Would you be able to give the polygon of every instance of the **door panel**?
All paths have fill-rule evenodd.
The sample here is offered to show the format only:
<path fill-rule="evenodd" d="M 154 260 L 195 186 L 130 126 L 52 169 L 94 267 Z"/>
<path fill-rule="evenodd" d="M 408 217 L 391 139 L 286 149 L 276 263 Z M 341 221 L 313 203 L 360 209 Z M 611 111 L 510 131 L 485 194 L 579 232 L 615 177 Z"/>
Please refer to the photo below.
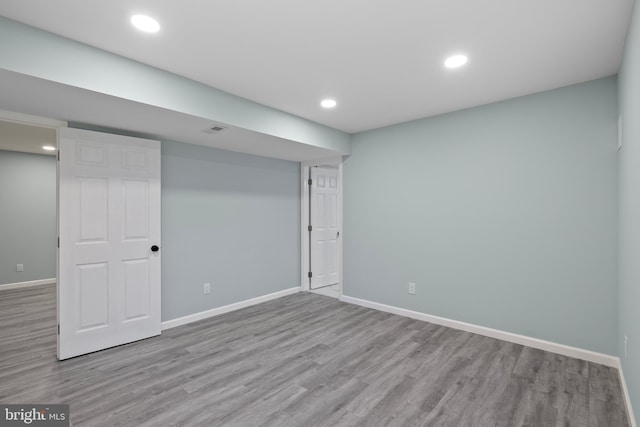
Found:
<path fill-rule="evenodd" d="M 149 316 L 149 290 L 150 286 L 149 271 L 149 263 L 147 259 L 142 259 L 138 260 L 129 260 L 123 262 L 125 294 L 125 321 L 137 319 Z"/>
<path fill-rule="evenodd" d="M 108 148 L 101 145 L 93 143 L 89 141 L 77 140 L 75 146 L 76 155 L 75 158 L 75 165 L 80 166 L 108 168 Z"/>
<path fill-rule="evenodd" d="M 96 263 L 94 264 L 77 265 L 77 272 L 78 310 L 78 319 L 77 330 L 80 332 L 109 325 L 108 304 L 108 263 Z"/>
<path fill-rule="evenodd" d="M 79 242 L 106 242 L 108 238 L 108 180 L 103 178 L 98 178 L 78 177 L 77 182 L 78 187 L 79 213 L 79 219 L 80 233 L 78 237 Z"/>
<path fill-rule="evenodd" d="M 58 340 L 58 358 L 64 359 L 160 334 L 160 255 L 151 251 L 151 245 L 160 245 L 160 142 L 66 128 L 59 131 L 59 226 L 60 246 L 58 254 L 58 317 L 60 328 Z"/>
<path fill-rule="evenodd" d="M 310 195 L 311 229 L 311 269 L 312 273 L 311 282 L 311 289 L 337 284 L 339 280 L 338 243 L 338 171 L 334 169 L 329 169 L 318 167 L 312 167 L 310 175 L 312 182 Z"/>
<path fill-rule="evenodd" d="M 149 224 L 148 220 L 149 214 L 149 190 L 148 192 L 149 183 L 144 181 L 122 180 L 123 190 L 123 208 L 124 240 L 144 239 L 148 238 L 148 230 Z"/>

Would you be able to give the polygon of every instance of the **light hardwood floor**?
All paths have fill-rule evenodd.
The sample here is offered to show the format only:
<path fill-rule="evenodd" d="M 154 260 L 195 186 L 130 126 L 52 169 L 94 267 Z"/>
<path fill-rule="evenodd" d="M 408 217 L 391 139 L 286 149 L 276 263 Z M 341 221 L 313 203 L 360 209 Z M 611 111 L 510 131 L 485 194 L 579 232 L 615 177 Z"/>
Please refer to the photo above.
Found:
<path fill-rule="evenodd" d="M 611 368 L 481 336 L 344 303 L 324 296 L 301 293 L 163 332 L 162 336 L 60 362 L 55 357 L 56 340 L 55 285 L 0 291 L 0 403 L 70 403 L 72 424 L 79 426 L 410 426 L 628 426 L 617 372 Z"/>

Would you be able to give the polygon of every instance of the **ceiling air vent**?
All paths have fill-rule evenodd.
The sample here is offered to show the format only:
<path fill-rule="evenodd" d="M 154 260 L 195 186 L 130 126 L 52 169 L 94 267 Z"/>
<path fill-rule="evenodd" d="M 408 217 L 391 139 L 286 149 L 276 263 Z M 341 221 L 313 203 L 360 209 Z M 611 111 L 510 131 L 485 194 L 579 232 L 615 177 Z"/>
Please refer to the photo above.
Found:
<path fill-rule="evenodd" d="M 222 131 L 226 129 L 225 127 L 218 125 L 214 125 L 204 130 L 203 132 L 209 134 L 214 134 Z"/>

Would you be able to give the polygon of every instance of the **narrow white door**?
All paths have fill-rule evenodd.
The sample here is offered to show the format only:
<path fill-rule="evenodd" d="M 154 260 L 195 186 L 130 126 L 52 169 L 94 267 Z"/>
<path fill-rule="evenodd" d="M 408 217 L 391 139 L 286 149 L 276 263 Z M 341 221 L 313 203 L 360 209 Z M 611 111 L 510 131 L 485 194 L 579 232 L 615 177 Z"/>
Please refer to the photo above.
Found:
<path fill-rule="evenodd" d="M 161 331 L 160 279 L 161 275 L 160 240 L 160 142 L 74 129 L 62 128 L 59 132 L 59 183 L 58 318 L 59 325 L 58 346 L 58 359 L 64 359 L 158 335 Z"/>
<path fill-rule="evenodd" d="M 339 283 L 338 244 L 339 233 L 338 226 L 338 170 L 319 167 L 313 167 L 310 174 L 311 180 L 310 196 L 311 230 L 310 236 L 311 266 L 311 280 L 310 284 L 311 290 Z"/>

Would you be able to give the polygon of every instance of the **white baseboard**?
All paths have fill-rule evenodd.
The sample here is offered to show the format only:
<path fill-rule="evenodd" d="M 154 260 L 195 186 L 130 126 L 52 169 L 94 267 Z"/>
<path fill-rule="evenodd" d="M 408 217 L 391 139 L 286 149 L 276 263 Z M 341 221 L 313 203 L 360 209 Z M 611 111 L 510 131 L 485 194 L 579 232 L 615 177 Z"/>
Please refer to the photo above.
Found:
<path fill-rule="evenodd" d="M 44 285 L 52 284 L 56 283 L 56 278 L 51 278 L 49 279 L 44 279 L 29 281 L 15 283 L 5 284 L 0 284 L 0 290 L 4 290 L 22 288 Z"/>
<path fill-rule="evenodd" d="M 194 322 L 223 314 L 250 306 L 300 292 L 300 288 L 298 287 L 288 289 L 238 302 L 185 316 L 162 322 L 162 330 L 165 330 Z"/>
<path fill-rule="evenodd" d="M 360 299 L 343 295 L 340 299 L 345 302 L 370 308 L 403 316 L 481 335 L 538 349 L 543 350 L 600 364 L 611 367 L 618 367 L 619 363 L 618 358 L 614 356 L 569 346 L 535 338 L 463 322 L 419 312 Z"/>
<path fill-rule="evenodd" d="M 618 363 L 617 367 L 625 401 L 627 412 L 629 419 L 630 427 L 637 427 L 637 426 L 629 394 L 621 363 L 620 359 L 616 358 Z"/>

